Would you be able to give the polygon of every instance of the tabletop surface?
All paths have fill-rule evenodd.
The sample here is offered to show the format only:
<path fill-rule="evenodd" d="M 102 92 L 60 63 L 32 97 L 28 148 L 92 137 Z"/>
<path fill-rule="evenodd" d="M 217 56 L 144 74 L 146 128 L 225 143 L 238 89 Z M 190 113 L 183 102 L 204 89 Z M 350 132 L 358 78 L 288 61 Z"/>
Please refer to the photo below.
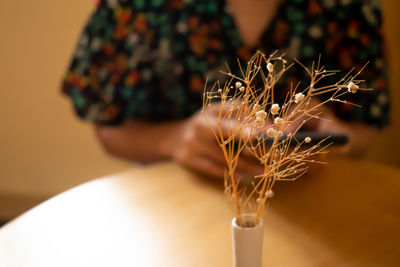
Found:
<path fill-rule="evenodd" d="M 222 184 L 200 176 L 174 163 L 168 162 L 134 169 L 89 182 L 59 195 L 29 211 L 0 229 L 0 267 L 29 266 L 231 266 L 232 261 L 230 231 L 231 209 L 223 193 Z M 400 266 L 400 170 L 372 163 L 337 159 L 307 176 L 294 182 L 277 184 L 275 194 L 266 211 L 264 235 L 263 260 L 265 266 Z"/>

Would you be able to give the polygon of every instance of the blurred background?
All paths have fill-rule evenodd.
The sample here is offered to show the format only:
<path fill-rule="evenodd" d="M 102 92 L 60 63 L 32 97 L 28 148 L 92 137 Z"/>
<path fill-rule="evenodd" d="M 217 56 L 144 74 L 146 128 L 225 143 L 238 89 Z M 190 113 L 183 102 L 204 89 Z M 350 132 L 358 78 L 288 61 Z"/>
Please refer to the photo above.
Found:
<path fill-rule="evenodd" d="M 74 114 L 69 100 L 61 95 L 60 84 L 62 76 L 68 65 L 78 37 L 86 20 L 95 6 L 95 0 L 0 0 L 0 77 L 1 81 L 0 118 L 0 224 L 56 194 L 89 180 L 129 168 L 131 164 L 112 158 L 105 153 L 97 142 L 91 125 L 78 120 Z M 379 135 L 366 157 L 367 161 L 377 161 L 381 163 L 400 167 L 400 123 L 400 17 L 398 13 L 400 6 L 400 1 L 382 0 L 390 78 L 392 107 L 392 124 Z"/>

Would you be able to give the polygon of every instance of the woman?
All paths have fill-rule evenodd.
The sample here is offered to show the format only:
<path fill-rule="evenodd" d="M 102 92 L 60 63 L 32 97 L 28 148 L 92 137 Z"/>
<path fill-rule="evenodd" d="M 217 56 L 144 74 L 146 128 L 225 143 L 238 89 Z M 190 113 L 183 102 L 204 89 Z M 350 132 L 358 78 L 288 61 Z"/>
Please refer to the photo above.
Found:
<path fill-rule="evenodd" d="M 343 104 L 332 106 L 326 116 L 333 118 L 328 131 L 346 133 L 349 137 L 349 143 L 342 151 L 349 154 L 358 155 L 364 151 L 373 137 L 375 131 L 388 123 L 388 99 L 382 50 L 381 19 L 379 5 L 373 1 L 349 0 L 328 0 L 322 1 L 308 0 L 211 0 L 207 1 L 181 0 L 119 0 L 102 0 L 85 28 L 63 85 L 63 91 L 72 97 L 77 114 L 87 120 L 94 122 L 97 135 L 107 151 L 119 157 L 142 162 L 150 162 L 166 159 L 173 159 L 187 166 L 214 176 L 222 177 L 225 163 L 213 136 L 198 111 L 206 76 L 210 82 L 221 79 L 218 71 L 225 68 L 225 61 L 231 67 L 235 67 L 237 57 L 243 64 L 258 48 L 268 54 L 277 49 L 288 54 L 288 58 L 296 57 L 308 67 L 321 54 L 323 64 L 329 69 L 339 69 L 346 73 L 353 67 L 360 69 L 367 61 L 371 62 L 361 75 L 375 91 L 358 95 L 358 99 L 348 99 L 362 105 L 363 109 L 354 109 Z M 261 170 L 256 162 L 243 157 L 238 170 L 243 173 L 257 173 Z M 282 88 L 288 88 L 288 84 L 305 78 L 304 72 L 290 74 Z M 309 126 L 313 131 L 325 131 L 328 126 L 323 121 Z"/>

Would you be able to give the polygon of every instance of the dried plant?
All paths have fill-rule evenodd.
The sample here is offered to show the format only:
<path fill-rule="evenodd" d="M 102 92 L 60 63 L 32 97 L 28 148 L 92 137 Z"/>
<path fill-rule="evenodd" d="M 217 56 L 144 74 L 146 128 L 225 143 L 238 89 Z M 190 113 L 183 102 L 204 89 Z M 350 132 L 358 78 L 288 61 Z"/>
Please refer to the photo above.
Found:
<path fill-rule="evenodd" d="M 227 72 L 223 72 L 228 78 L 224 83 L 217 81 L 210 90 L 204 92 L 202 112 L 214 135 L 223 153 L 227 165 L 225 177 L 225 191 L 228 197 L 233 203 L 235 216 L 239 225 L 243 226 L 243 214 L 252 213 L 256 215 L 253 223 L 257 225 L 263 216 L 266 203 L 273 195 L 272 189 L 276 181 L 294 181 L 307 171 L 309 162 L 324 163 L 316 160 L 316 156 L 325 153 L 330 144 L 325 142 L 329 137 L 308 148 L 304 148 L 304 144 L 312 140 L 308 137 L 303 140 L 297 140 L 295 136 L 298 130 L 311 119 L 317 119 L 324 120 L 320 108 L 329 102 L 339 102 L 354 106 L 342 98 L 346 94 L 369 89 L 358 87 L 362 80 L 355 80 L 362 70 L 352 75 L 354 69 L 333 85 L 320 85 L 324 78 L 335 75 L 338 71 L 330 71 L 320 66 L 320 60 L 309 69 L 296 60 L 299 65 L 307 71 L 309 83 L 307 87 L 298 92 L 299 84 L 291 86 L 283 103 L 277 103 L 274 91 L 277 83 L 283 76 L 288 69 L 293 67 L 294 63 L 288 64 L 283 55 L 278 56 L 276 51 L 268 57 L 259 50 L 248 62 L 244 69 L 239 63 L 240 77 L 236 76 L 230 72 L 229 67 Z M 253 177 L 250 183 L 243 181 L 236 171 L 242 153 L 251 154 L 263 167 L 263 172 Z M 319 102 L 312 101 L 315 96 L 326 94 L 326 100 Z M 217 116 L 208 116 L 206 111 L 211 108 L 216 109 Z M 261 80 L 263 85 L 257 87 L 257 80 Z"/>

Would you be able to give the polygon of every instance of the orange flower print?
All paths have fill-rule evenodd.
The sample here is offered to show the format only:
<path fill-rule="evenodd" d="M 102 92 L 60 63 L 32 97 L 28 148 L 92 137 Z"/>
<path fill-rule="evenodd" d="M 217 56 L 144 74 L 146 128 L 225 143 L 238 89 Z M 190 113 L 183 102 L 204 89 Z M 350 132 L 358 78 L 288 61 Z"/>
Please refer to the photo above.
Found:
<path fill-rule="evenodd" d="M 193 76 L 192 77 L 190 83 L 190 87 L 192 91 L 194 91 L 199 92 L 203 90 L 204 84 L 202 79 L 197 75 Z"/>
<path fill-rule="evenodd" d="M 139 32 L 145 32 L 147 28 L 147 22 L 146 15 L 142 13 L 139 13 L 136 18 L 134 22 L 134 29 Z"/>

